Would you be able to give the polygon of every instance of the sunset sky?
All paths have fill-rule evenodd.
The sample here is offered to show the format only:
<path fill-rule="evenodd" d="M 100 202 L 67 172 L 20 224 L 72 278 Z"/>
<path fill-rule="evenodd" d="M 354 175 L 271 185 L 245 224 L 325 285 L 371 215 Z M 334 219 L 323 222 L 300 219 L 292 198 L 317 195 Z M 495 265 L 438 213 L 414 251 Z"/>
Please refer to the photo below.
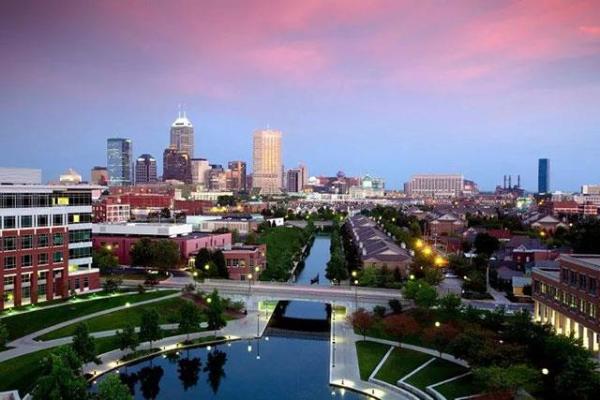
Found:
<path fill-rule="evenodd" d="M 591 1 L 399 1 L 315 1 L 165 1 L 42 1 L 5 0 L 0 3 L 0 166 L 42 167 L 45 179 L 54 179 L 70 166 L 88 178 L 91 166 L 106 164 L 106 138 L 127 136 L 134 141 L 134 156 L 149 152 L 162 163 L 162 152 L 168 144 L 170 124 L 177 115 L 178 104 L 183 103 L 196 131 L 196 154 L 218 164 L 241 158 L 251 164 L 252 130 L 268 126 L 282 130 L 285 167 L 305 161 L 311 175 L 334 174 L 342 168 L 349 176 L 368 173 L 386 178 L 387 186 L 399 188 L 413 173 L 458 171 L 488 190 L 501 183 L 503 174 L 521 174 L 525 188 L 535 190 L 538 157 L 551 158 L 552 189 L 577 190 L 582 183 L 600 183 L 600 1 Z"/>

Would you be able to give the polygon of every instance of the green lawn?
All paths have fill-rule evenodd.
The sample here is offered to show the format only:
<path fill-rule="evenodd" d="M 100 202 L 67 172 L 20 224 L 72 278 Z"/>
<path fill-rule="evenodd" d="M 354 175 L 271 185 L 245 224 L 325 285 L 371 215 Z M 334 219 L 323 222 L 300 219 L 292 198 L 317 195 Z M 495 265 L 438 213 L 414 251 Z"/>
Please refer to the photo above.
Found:
<path fill-rule="evenodd" d="M 18 389 L 22 397 L 32 389 L 35 381 L 42 371 L 42 360 L 49 354 L 58 348 L 52 348 L 39 351 L 5 361 L 0 364 L 0 392 Z M 116 337 L 108 337 L 106 338 L 96 339 L 96 348 L 99 355 L 118 348 Z"/>
<path fill-rule="evenodd" d="M 56 324 L 61 323 L 79 317 L 112 308 L 122 306 L 129 302 L 131 304 L 165 296 L 178 292 L 173 290 L 171 291 L 154 291 L 145 293 L 99 298 L 100 299 L 78 302 L 70 302 L 63 306 L 45 309 L 41 307 L 39 311 L 29 313 L 25 313 L 3 318 L 2 320 L 6 325 L 9 331 L 9 340 L 13 340 L 26 335 Z"/>
<path fill-rule="evenodd" d="M 437 359 L 426 367 L 410 377 L 405 382 L 418 388 L 424 390 L 428 386 L 462 374 L 468 371 L 467 369 L 461 366 L 442 359 Z"/>
<path fill-rule="evenodd" d="M 143 310 L 149 310 L 153 309 L 159 312 L 161 324 L 177 323 L 181 306 L 186 300 L 180 297 L 177 297 L 144 305 L 127 308 L 108 314 L 89 319 L 85 321 L 89 328 L 90 332 L 98 332 L 116 329 L 121 329 L 130 323 L 138 327 L 141 322 L 141 318 Z M 43 340 L 50 340 L 73 335 L 77 324 L 72 324 L 41 336 L 36 339 Z"/>
<path fill-rule="evenodd" d="M 432 358 L 432 356 L 428 354 L 401 348 L 395 348 L 386 361 L 376 376 L 377 379 L 384 381 L 393 385 L 396 385 L 397 381 Z"/>
<path fill-rule="evenodd" d="M 360 374 L 362 380 L 367 381 L 373 371 L 390 348 L 390 346 L 384 344 L 368 341 L 357 341 L 356 345 Z"/>
<path fill-rule="evenodd" d="M 268 281 L 272 280 L 283 281 L 287 280 L 291 269 L 293 265 L 292 261 L 294 256 L 307 244 L 308 239 L 304 230 L 299 228 L 291 227 L 273 227 L 262 232 L 258 240 L 260 244 L 267 244 L 267 268 L 260 274 L 260 279 Z"/>
<path fill-rule="evenodd" d="M 469 375 L 445 384 L 440 386 L 436 386 L 435 389 L 439 392 L 445 397 L 449 400 L 452 400 L 460 397 L 464 397 L 480 393 L 482 391 L 476 385 L 473 378 L 473 375 Z"/>

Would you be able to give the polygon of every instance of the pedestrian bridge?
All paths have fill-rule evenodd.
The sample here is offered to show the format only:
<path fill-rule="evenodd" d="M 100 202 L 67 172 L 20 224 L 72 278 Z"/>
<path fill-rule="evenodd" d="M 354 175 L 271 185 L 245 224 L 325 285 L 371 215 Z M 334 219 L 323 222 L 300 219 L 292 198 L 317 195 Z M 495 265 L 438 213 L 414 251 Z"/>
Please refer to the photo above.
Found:
<path fill-rule="evenodd" d="M 257 303 L 263 301 L 305 301 L 334 304 L 344 306 L 351 309 L 361 308 L 370 309 L 378 305 L 388 307 L 389 300 L 396 299 L 406 304 L 400 290 L 391 289 L 365 288 L 345 286 L 305 285 L 289 283 L 249 281 L 237 281 L 208 279 L 203 282 L 198 282 L 197 289 L 206 292 L 210 292 L 216 289 L 222 296 L 245 301 L 248 309 L 254 309 Z"/>

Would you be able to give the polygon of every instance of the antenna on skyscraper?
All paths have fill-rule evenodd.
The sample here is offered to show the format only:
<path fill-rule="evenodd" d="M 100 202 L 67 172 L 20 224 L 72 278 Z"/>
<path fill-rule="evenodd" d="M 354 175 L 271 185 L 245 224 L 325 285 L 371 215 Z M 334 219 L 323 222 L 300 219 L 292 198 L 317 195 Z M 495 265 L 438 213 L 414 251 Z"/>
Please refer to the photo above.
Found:
<path fill-rule="evenodd" d="M 181 118 L 182 106 L 180 102 L 178 105 L 178 118 Z"/>

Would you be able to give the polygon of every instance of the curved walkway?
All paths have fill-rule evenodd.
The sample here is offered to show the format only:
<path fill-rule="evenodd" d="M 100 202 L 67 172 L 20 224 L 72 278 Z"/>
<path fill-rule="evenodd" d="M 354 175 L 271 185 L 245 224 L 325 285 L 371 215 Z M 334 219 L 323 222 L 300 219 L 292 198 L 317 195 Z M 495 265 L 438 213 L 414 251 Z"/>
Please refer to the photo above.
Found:
<path fill-rule="evenodd" d="M 66 338 L 49 341 L 36 341 L 35 338 L 45 334 L 70 325 L 127 308 L 140 306 L 157 302 L 181 296 L 181 293 L 175 293 L 166 296 L 134 303 L 129 306 L 125 305 L 101 311 L 95 313 L 80 317 L 57 324 L 19 338 L 7 344 L 11 349 L 0 353 L 0 362 L 4 361 L 27 354 L 37 351 L 57 346 L 56 342 Z M 69 336 L 69 343 L 71 339 Z"/>

